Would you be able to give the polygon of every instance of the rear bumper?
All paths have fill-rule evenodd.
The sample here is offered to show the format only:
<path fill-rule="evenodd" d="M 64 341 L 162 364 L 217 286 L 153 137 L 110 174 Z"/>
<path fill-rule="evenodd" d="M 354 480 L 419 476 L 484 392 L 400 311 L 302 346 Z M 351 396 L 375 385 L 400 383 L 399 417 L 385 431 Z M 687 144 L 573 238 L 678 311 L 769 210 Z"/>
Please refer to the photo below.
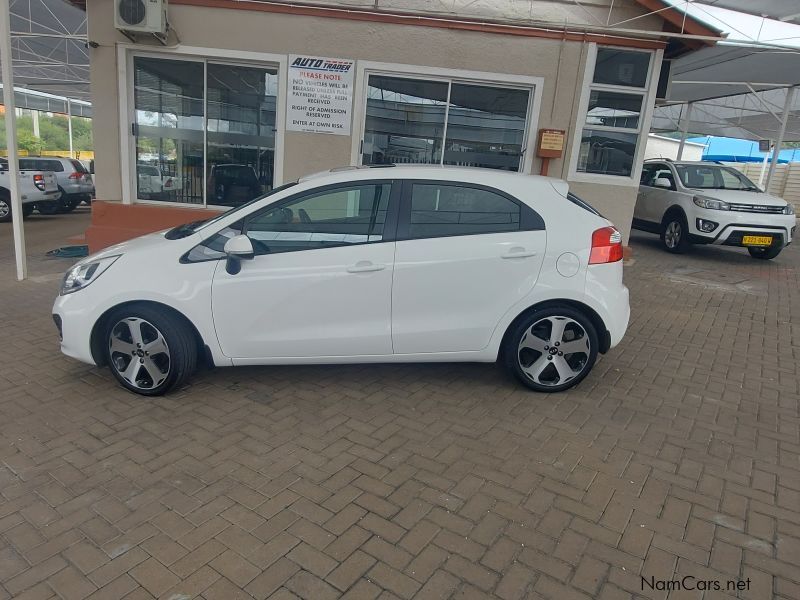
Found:
<path fill-rule="evenodd" d="M 612 348 L 621 341 L 627 330 L 630 317 L 629 291 L 622 281 L 622 260 L 613 263 L 605 264 L 590 265 L 587 271 L 586 286 L 585 291 L 587 299 L 591 299 L 590 306 L 595 310 L 605 326 L 605 331 L 597 331 L 601 339 L 600 347 L 602 351 Z"/>

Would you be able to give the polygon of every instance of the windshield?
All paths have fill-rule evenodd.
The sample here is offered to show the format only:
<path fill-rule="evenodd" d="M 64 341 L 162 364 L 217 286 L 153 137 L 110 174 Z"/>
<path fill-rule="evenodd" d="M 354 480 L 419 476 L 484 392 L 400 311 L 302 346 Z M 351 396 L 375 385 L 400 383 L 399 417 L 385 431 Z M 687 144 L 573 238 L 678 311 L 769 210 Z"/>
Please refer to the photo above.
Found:
<path fill-rule="evenodd" d="M 729 167 L 703 164 L 693 164 L 691 165 L 675 165 L 679 178 L 685 187 L 697 189 L 721 189 L 747 191 L 762 191 L 744 175 L 735 169 Z"/>
<path fill-rule="evenodd" d="M 256 202 L 296 185 L 298 181 L 294 181 L 272 189 L 271 191 L 233 209 L 223 212 L 209 220 L 197 221 L 178 226 L 168 231 L 166 235 L 167 239 L 178 239 L 186 237 L 203 229 L 217 222 L 223 218 L 239 212 L 247 208 Z"/>

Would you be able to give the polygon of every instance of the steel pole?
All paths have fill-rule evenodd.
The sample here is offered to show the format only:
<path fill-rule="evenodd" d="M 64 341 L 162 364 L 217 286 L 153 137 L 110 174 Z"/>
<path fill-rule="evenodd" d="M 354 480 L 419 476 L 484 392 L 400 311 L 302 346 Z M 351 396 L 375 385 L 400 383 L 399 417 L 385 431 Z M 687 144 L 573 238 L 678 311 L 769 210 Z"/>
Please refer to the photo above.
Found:
<path fill-rule="evenodd" d="M 778 136 L 775 143 L 772 153 L 772 160 L 769 169 L 764 187 L 765 191 L 769 191 L 769 187 L 776 169 L 778 158 L 784 138 L 788 121 L 791 111 L 793 105 L 796 87 L 789 87 L 787 91 L 786 99 Z"/>
<path fill-rule="evenodd" d="M 10 199 L 12 214 L 12 225 L 17 279 L 21 281 L 27 277 L 27 269 L 21 197 L 19 191 L 17 139 L 16 132 L 16 114 L 13 79 L 13 70 L 10 31 L 10 17 L 9 0 L 0 0 L 0 70 L 3 82 L 3 100 L 5 108 L 5 117 Z"/>
<path fill-rule="evenodd" d="M 67 106 L 68 128 L 69 146 L 70 158 L 74 158 L 73 147 L 73 132 L 72 123 L 71 102 L 69 97 L 66 102 Z"/>
<path fill-rule="evenodd" d="M 677 160 L 681 160 L 683 153 L 688 132 L 691 120 L 691 116 L 693 107 L 693 103 L 689 102 L 687 105 L 687 110 L 681 125 L 681 136 L 678 150 L 677 155 Z"/>

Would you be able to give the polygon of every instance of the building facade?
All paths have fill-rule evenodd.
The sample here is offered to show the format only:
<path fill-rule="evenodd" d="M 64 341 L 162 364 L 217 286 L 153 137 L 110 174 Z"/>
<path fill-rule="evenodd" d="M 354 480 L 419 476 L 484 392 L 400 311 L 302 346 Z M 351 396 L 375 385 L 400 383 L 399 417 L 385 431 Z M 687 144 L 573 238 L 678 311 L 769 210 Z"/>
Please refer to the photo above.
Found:
<path fill-rule="evenodd" d="M 661 0 L 596 0 L 580 4 L 559 0 L 499 3 L 516 7 L 524 3 L 536 20 L 499 18 L 497 13 L 457 18 L 420 9 L 352 9 L 332 1 L 321 5 L 223 0 L 170 0 L 169 10 L 170 33 L 165 46 L 150 37 L 132 41 L 114 28 L 114 1 L 88 0 L 95 149 L 95 177 L 98 199 L 121 203 L 128 211 L 97 211 L 91 228 L 106 242 L 131 236 L 131 228 L 157 229 L 181 220 L 194 220 L 197 209 L 207 212 L 234 206 L 309 172 L 351 165 L 401 163 L 453 164 L 551 175 L 568 180 L 572 189 L 617 224 L 627 237 L 664 55 L 686 53 L 719 33 L 689 21 L 695 40 L 673 37 L 679 22 L 687 33 L 687 20 L 673 9 L 657 10 Z M 635 22 L 636 30 L 604 31 L 596 22 Z M 563 131 L 563 149 L 550 158 L 539 148 L 556 146 Z M 555 132 L 555 146 L 540 143 L 542 129 Z M 551 22 L 585 20 L 585 27 L 553 26 Z M 147 220 L 130 216 L 133 210 L 146 207 Z M 428 3 L 393 2 L 398 7 Z"/>

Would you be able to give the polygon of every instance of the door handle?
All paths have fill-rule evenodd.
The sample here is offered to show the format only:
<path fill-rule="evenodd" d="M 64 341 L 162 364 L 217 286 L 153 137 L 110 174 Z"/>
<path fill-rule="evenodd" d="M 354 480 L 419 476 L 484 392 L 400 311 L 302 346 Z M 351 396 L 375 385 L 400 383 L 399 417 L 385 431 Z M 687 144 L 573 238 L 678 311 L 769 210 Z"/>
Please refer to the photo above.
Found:
<path fill-rule="evenodd" d="M 371 261 L 359 261 L 352 266 L 347 267 L 347 272 L 352 273 L 358 273 L 378 271 L 382 270 L 386 268 L 385 264 L 372 263 Z"/>
<path fill-rule="evenodd" d="M 535 251 L 526 251 L 524 247 L 517 246 L 512 248 L 505 254 L 501 255 L 501 258 L 506 259 L 514 259 L 531 257 L 536 255 L 538 253 Z"/>

